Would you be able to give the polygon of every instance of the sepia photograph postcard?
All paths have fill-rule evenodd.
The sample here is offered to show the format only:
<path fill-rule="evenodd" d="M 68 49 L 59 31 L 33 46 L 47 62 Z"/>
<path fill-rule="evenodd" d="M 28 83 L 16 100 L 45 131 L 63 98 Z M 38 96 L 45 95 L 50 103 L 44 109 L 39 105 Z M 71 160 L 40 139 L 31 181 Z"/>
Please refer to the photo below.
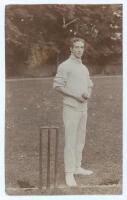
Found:
<path fill-rule="evenodd" d="M 126 133 L 127 131 L 125 118 L 127 109 L 125 106 L 126 87 L 126 64 L 125 51 L 127 27 L 125 21 L 127 10 L 127 6 L 125 1 L 101 1 L 46 1 L 31 1 L 9 0 L 0 2 L 1 16 L 0 22 L 1 36 L 1 68 L 0 87 L 2 99 L 1 106 L 1 156 L 0 166 L 1 168 L 1 199 L 36 198 L 43 199 L 50 198 L 95 199 L 101 199 L 105 198 L 114 199 L 127 199 L 126 187 L 127 185 L 126 162 Z"/>

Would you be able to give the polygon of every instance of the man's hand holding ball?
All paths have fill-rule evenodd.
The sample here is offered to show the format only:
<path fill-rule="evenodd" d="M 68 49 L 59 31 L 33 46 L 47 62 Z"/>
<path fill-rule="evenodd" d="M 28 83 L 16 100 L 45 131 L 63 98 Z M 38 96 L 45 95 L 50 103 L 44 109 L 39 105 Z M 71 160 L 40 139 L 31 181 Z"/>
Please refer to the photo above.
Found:
<path fill-rule="evenodd" d="M 89 98 L 89 97 L 87 93 L 85 93 L 81 96 L 86 100 Z"/>

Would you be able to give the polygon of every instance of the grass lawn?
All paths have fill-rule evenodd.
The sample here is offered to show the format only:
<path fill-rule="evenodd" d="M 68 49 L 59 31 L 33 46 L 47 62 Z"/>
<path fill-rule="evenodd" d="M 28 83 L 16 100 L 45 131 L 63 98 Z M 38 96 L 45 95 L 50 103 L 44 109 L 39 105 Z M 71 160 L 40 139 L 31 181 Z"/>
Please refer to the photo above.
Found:
<path fill-rule="evenodd" d="M 94 174 L 89 177 L 76 176 L 76 179 L 80 188 L 70 190 L 66 188 L 64 178 L 63 152 L 64 144 L 64 135 L 62 119 L 62 96 L 52 89 L 52 85 L 53 79 L 51 78 L 30 79 L 20 80 L 6 80 L 6 132 L 5 136 L 6 142 L 6 187 L 7 194 L 39 194 L 38 190 L 35 189 L 38 187 L 39 166 L 38 168 L 39 150 L 39 126 L 59 126 L 59 135 L 60 139 L 58 157 L 58 174 L 57 181 L 59 186 L 63 187 L 63 189 L 50 192 L 52 194 L 121 194 L 122 170 L 122 76 L 107 77 L 92 77 L 94 84 L 94 89 L 88 105 L 88 117 L 87 130 L 86 145 L 83 154 L 83 160 L 82 165 L 85 167 L 93 170 Z M 24 188 L 33 188 L 33 190 L 25 192 Z M 87 189 L 83 189 L 85 185 Z M 112 185 L 115 189 L 111 188 Z"/>

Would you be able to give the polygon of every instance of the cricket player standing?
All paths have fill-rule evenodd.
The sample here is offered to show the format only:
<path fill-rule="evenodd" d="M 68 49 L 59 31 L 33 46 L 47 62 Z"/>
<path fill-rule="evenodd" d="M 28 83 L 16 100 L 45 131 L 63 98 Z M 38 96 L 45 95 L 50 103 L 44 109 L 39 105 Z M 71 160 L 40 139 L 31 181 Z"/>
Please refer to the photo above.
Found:
<path fill-rule="evenodd" d="M 82 152 L 85 144 L 86 129 L 87 117 L 87 102 L 91 95 L 91 91 L 93 86 L 93 84 L 89 76 L 89 72 L 85 65 L 83 65 L 81 59 L 84 51 L 85 45 L 85 41 L 80 38 L 72 38 L 70 48 L 71 54 L 69 58 L 58 66 L 56 77 L 55 75 L 53 86 L 55 90 L 63 94 L 63 119 L 65 131 L 65 142 L 64 153 L 65 175 L 65 180 L 67 185 L 71 187 L 73 186 L 77 186 L 74 175 L 76 174 L 89 175 L 93 173 L 91 170 L 87 170 L 81 167 L 82 156 Z"/>

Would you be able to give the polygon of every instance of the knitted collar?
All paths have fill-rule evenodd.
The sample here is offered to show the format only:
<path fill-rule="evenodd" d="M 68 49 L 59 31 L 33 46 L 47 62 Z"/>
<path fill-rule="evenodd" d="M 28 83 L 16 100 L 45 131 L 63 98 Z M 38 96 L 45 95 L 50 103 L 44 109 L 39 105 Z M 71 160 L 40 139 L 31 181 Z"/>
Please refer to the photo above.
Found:
<path fill-rule="evenodd" d="M 83 60 L 76 58 L 72 53 L 70 56 L 70 59 L 74 60 L 76 62 L 80 63 L 81 65 L 82 61 Z"/>

